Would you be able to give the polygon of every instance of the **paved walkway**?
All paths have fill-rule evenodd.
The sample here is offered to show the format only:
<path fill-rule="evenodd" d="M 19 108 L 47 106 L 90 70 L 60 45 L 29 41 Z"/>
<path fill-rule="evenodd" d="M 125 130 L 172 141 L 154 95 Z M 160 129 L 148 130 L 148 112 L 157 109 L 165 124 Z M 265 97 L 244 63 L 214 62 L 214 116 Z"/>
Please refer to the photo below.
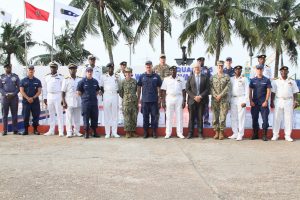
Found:
<path fill-rule="evenodd" d="M 156 139 L 127 139 L 123 138 L 117 139 L 91 139 L 75 138 L 69 139 L 56 136 L 51 137 L 37 136 L 16 136 L 11 135 L 4 137 L 0 137 L 0 199 L 28 199 L 32 200 L 39 199 L 71 199 L 96 199 L 161 200 L 168 199 L 172 200 L 227 199 L 280 199 L 284 200 L 299 199 L 300 195 L 300 141 L 289 143 L 284 141 L 270 142 L 244 140 L 240 142 L 230 140 L 218 141 L 207 139 L 203 141 L 196 139 L 189 140 L 173 139 L 166 140 L 162 138 Z"/>

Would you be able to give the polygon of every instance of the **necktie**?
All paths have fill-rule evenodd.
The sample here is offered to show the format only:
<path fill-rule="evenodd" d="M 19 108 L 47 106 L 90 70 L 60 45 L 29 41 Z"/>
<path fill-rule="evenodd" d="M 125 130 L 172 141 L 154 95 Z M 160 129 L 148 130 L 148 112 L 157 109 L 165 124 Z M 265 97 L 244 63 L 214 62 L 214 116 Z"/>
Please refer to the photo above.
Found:
<path fill-rule="evenodd" d="M 200 77 L 201 76 L 197 75 L 197 97 L 199 95 L 200 85 Z"/>

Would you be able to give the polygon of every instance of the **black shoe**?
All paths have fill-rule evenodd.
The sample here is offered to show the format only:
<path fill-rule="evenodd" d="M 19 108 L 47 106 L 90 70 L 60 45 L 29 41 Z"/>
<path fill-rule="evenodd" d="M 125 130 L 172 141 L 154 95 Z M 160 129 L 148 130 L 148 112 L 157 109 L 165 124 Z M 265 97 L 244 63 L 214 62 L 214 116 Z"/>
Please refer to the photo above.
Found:
<path fill-rule="evenodd" d="M 13 133 L 14 135 L 18 135 L 21 134 L 17 131 L 14 131 Z"/>
<path fill-rule="evenodd" d="M 253 130 L 253 134 L 251 140 L 255 140 L 258 139 L 258 130 Z"/>
<path fill-rule="evenodd" d="M 3 131 L 5 132 L 2 132 L 2 136 L 6 136 L 7 135 L 7 131 Z"/>
<path fill-rule="evenodd" d="M 100 138 L 100 135 L 97 134 L 96 129 L 93 129 L 93 131 L 92 136 L 96 138 Z"/>
<path fill-rule="evenodd" d="M 34 135 L 40 135 L 40 133 L 38 131 L 37 127 L 34 127 L 34 132 L 33 130 Z"/>
<path fill-rule="evenodd" d="M 156 130 L 157 129 L 153 130 L 152 134 L 153 138 L 157 138 L 157 135 Z"/>
<path fill-rule="evenodd" d="M 187 139 L 192 139 L 193 137 L 193 133 L 188 133 Z"/>
<path fill-rule="evenodd" d="M 145 129 L 144 131 L 144 135 L 143 137 L 144 139 L 148 138 L 148 133 Z"/>
<path fill-rule="evenodd" d="M 21 135 L 28 135 L 28 127 L 24 127 L 24 131 L 20 133 L 17 134 Z M 15 135 L 15 132 L 14 133 Z"/>
<path fill-rule="evenodd" d="M 262 140 L 265 141 L 269 140 L 267 138 L 267 130 L 263 130 Z"/>
<path fill-rule="evenodd" d="M 89 138 L 89 132 L 87 130 L 84 134 L 84 138 L 87 139 Z"/>

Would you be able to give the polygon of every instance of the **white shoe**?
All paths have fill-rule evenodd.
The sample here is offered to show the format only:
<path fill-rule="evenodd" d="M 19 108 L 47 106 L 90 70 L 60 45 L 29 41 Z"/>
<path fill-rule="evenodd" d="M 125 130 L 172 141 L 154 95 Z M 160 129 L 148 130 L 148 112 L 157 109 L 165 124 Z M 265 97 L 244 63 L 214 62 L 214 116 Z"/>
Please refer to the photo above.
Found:
<path fill-rule="evenodd" d="M 55 134 L 52 132 L 48 132 L 43 135 L 45 136 L 53 136 Z"/>
<path fill-rule="evenodd" d="M 236 139 L 237 137 L 237 135 L 235 134 L 232 135 L 227 138 L 232 139 Z"/>
<path fill-rule="evenodd" d="M 116 132 L 115 134 L 112 134 L 112 137 L 116 138 L 120 138 L 120 134 L 119 136 Z"/>
<path fill-rule="evenodd" d="M 273 141 L 277 141 L 279 137 L 280 136 L 272 135 L 274 136 L 270 139 Z"/>
<path fill-rule="evenodd" d="M 242 141 L 242 137 L 240 136 L 239 136 L 235 139 L 238 141 Z"/>
<path fill-rule="evenodd" d="M 290 137 L 285 137 L 285 140 L 291 142 L 293 142 L 293 139 Z"/>
<path fill-rule="evenodd" d="M 182 135 L 178 135 L 176 136 L 182 139 L 186 138 Z"/>
<path fill-rule="evenodd" d="M 64 137 L 64 133 L 59 132 L 59 137 Z"/>
<path fill-rule="evenodd" d="M 77 132 L 73 134 L 74 136 L 81 137 L 84 135 L 78 132 Z"/>
<path fill-rule="evenodd" d="M 166 135 L 166 136 L 163 138 L 168 139 L 171 137 Z"/>
<path fill-rule="evenodd" d="M 72 135 L 67 135 L 66 138 L 72 138 Z"/>
<path fill-rule="evenodd" d="M 109 139 L 110 138 L 110 134 L 106 134 L 108 135 L 105 135 L 105 139 Z"/>

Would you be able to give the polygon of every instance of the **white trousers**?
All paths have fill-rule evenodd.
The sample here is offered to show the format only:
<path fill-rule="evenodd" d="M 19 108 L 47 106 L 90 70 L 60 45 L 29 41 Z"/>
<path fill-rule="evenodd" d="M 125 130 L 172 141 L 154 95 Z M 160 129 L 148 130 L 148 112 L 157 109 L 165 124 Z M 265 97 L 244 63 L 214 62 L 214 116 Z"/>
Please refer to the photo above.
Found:
<path fill-rule="evenodd" d="M 105 133 L 106 135 L 110 135 L 110 126 L 112 130 L 111 131 L 113 135 L 116 134 L 117 134 L 118 120 L 118 94 L 116 93 L 104 92 L 103 100 L 104 112 L 104 119 Z"/>
<path fill-rule="evenodd" d="M 54 133 L 55 129 L 56 122 L 55 118 L 55 114 L 57 115 L 58 129 L 59 133 L 62 134 L 63 134 L 64 129 L 63 116 L 63 109 L 61 103 L 61 98 L 57 99 L 48 99 L 47 101 L 47 105 L 49 113 L 49 121 L 48 119 L 49 125 L 50 127 L 49 132 Z"/>
<path fill-rule="evenodd" d="M 183 113 L 182 104 L 183 98 L 181 95 L 175 96 L 173 96 L 167 95 L 166 100 L 166 136 L 171 136 L 172 132 L 172 121 L 174 113 L 176 114 L 176 123 L 177 127 L 176 132 L 177 132 L 177 136 L 182 136 L 183 134 Z"/>
<path fill-rule="evenodd" d="M 66 126 L 67 136 L 72 136 L 73 133 L 79 133 L 80 129 L 80 125 L 81 109 L 80 107 L 68 107 L 66 110 Z"/>
<path fill-rule="evenodd" d="M 119 117 L 118 122 L 120 123 L 124 123 L 123 108 L 122 103 L 122 99 L 123 98 L 119 97 Z"/>
<path fill-rule="evenodd" d="M 293 124 L 293 99 L 289 99 L 285 100 L 284 99 L 276 98 L 275 103 L 274 115 L 273 120 L 273 136 L 279 137 L 280 126 L 282 121 L 282 117 L 283 115 L 285 137 L 290 137 L 292 132 Z"/>
<path fill-rule="evenodd" d="M 104 104 L 103 103 L 102 96 L 97 96 L 98 102 L 98 110 L 99 108 L 98 115 L 98 124 L 102 124 L 102 110 L 99 109 L 100 106 Z"/>
<path fill-rule="evenodd" d="M 230 111 L 231 119 L 231 125 L 233 133 L 236 136 L 243 137 L 244 135 L 245 123 L 245 119 L 246 107 L 243 108 L 240 104 L 245 103 L 245 97 L 243 96 L 239 97 L 232 97 L 231 100 L 231 113 Z"/>

